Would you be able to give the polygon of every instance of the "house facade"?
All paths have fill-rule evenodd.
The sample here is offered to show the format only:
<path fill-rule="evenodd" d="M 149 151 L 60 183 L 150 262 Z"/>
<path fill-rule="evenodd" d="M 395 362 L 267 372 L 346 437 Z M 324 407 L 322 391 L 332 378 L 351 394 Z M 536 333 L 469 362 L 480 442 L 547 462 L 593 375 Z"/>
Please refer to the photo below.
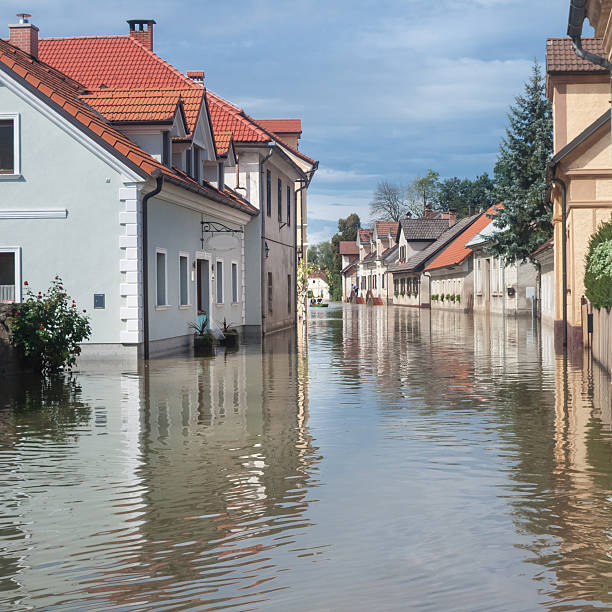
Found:
<path fill-rule="evenodd" d="M 328 281 L 326 273 L 322 270 L 317 270 L 309 274 L 308 279 L 308 294 L 310 298 L 321 299 L 326 301 L 330 301 L 330 294 Z"/>
<path fill-rule="evenodd" d="M 554 151 L 550 179 L 555 181 L 552 193 L 554 230 L 555 310 L 555 334 L 558 339 L 563 336 L 563 304 L 567 304 L 567 340 L 570 347 L 582 346 L 583 330 L 582 301 L 584 294 L 584 265 L 589 239 L 601 222 L 609 220 L 612 214 L 612 146 L 610 136 L 610 75 L 607 70 L 577 57 L 569 38 L 547 40 L 547 94 L 553 105 Z M 604 42 L 597 38 L 584 38 L 581 43 L 584 49 L 597 55 L 605 55 Z M 566 288 L 564 296 L 563 272 L 564 268 L 566 272 Z M 563 210 L 564 202 L 566 211 L 565 228 Z M 563 258 L 564 241 L 566 252 L 565 262 Z"/>
<path fill-rule="evenodd" d="M 339 251 L 341 258 L 342 297 L 343 301 L 348 301 L 357 285 L 359 254 L 359 247 L 356 241 L 341 241 L 339 245 Z"/>
<path fill-rule="evenodd" d="M 538 266 L 536 281 L 537 290 L 536 295 L 538 300 L 537 309 L 538 316 L 544 325 L 553 325 L 555 314 L 555 284 L 554 261 L 554 240 L 551 238 L 534 252 L 533 259 L 537 262 Z"/>
<path fill-rule="evenodd" d="M 203 87 L 201 72 L 183 75 L 152 52 L 152 20 L 142 22 L 151 36 L 143 42 L 132 22 L 127 36 L 38 40 L 38 28 L 26 22 L 10 26 L 10 42 L 0 41 L 0 128 L 7 131 L 5 151 L 0 152 L 3 203 L 0 213 L 0 280 L 4 301 L 22 299 L 23 280 L 42 291 L 56 274 L 60 274 L 74 298 L 87 309 L 92 325 L 91 351 L 150 355 L 189 346 L 193 334 L 187 325 L 205 313 L 211 325 L 221 326 L 226 322 L 256 336 L 296 323 L 297 191 L 305 191 L 317 164 Z M 36 42 L 24 49 L 23 40 Z"/>

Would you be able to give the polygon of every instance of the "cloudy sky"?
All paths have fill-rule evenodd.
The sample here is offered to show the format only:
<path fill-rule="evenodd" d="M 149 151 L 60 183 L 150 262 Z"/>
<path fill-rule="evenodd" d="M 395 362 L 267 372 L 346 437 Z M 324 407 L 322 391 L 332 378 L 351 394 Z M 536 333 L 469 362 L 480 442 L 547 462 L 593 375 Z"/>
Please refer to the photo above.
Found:
<path fill-rule="evenodd" d="M 205 69 L 207 87 L 236 103 L 256 118 L 300 117 L 303 123 L 302 150 L 320 161 L 320 168 L 309 192 L 309 227 L 311 243 L 326 239 L 335 231 L 338 218 L 358 211 L 365 225 L 372 191 L 380 179 L 405 182 L 432 167 L 444 177 L 477 175 L 492 170 L 500 138 L 504 131 L 507 107 L 521 90 L 535 57 L 543 63 L 546 36 L 564 36 L 570 0 L 366 0 L 234 0 L 230 2 L 135 0 L 130 1 L 34 0 L 3 0 L 5 23 L 13 23 L 15 14 L 27 9 L 42 36 L 117 34 L 127 32 L 126 18 L 156 18 L 155 51 L 181 70 Z"/>

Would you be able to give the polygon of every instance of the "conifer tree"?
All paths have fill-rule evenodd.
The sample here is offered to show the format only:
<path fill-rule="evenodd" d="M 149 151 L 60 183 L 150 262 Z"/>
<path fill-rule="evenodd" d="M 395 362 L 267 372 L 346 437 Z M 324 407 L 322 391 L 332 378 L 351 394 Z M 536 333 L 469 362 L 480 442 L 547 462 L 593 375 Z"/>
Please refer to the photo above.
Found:
<path fill-rule="evenodd" d="M 532 253 L 553 234 L 552 210 L 547 197 L 547 165 L 551 157 L 553 144 L 551 106 L 545 95 L 545 85 L 539 64 L 535 61 L 530 79 L 525 85 L 524 93 L 516 99 L 508 115 L 508 125 L 505 138 L 501 141 L 494 177 L 496 198 L 503 203 L 504 209 L 497 215 L 495 223 L 496 230 L 494 252 L 505 257 L 508 262 L 527 261 Z"/>

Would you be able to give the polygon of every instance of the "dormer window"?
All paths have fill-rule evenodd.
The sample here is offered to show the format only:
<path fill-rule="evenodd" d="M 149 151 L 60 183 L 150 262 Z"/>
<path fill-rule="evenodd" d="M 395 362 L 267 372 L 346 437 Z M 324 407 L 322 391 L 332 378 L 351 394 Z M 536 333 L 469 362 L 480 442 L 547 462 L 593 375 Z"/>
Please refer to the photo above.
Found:
<path fill-rule="evenodd" d="M 171 153 L 171 136 L 169 131 L 163 131 L 162 134 L 163 141 L 162 146 L 162 162 L 165 166 L 170 167 L 172 158 Z"/>

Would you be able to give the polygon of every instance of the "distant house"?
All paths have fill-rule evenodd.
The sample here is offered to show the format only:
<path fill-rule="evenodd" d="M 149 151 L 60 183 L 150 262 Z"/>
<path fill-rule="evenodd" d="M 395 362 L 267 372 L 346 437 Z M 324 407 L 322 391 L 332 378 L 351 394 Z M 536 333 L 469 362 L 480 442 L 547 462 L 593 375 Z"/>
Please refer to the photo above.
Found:
<path fill-rule="evenodd" d="M 350 297 L 353 290 L 357 283 L 359 252 L 359 247 L 356 241 L 341 241 L 339 245 L 339 250 L 342 260 L 342 267 L 341 271 L 342 283 L 342 297 L 343 301 L 347 301 Z"/>
<path fill-rule="evenodd" d="M 529 315 L 533 313 L 536 295 L 536 267 L 530 263 L 518 263 L 506 265 L 504 258 L 490 254 L 489 248 L 493 242 L 492 237 L 497 230 L 492 219 L 487 225 L 465 245 L 473 251 L 474 265 L 474 312 L 488 314 Z"/>
<path fill-rule="evenodd" d="M 541 320 L 545 324 L 552 325 L 555 317 L 555 285 L 554 262 L 554 239 L 551 238 L 534 252 L 532 257 L 539 263 L 539 270 L 537 276 L 537 288 L 536 293 L 538 301 L 537 313 Z"/>
<path fill-rule="evenodd" d="M 328 280 L 326 273 L 322 270 L 317 270 L 309 274 L 308 279 L 308 293 L 309 297 L 320 298 L 324 300 L 329 300 L 330 296 Z"/>
<path fill-rule="evenodd" d="M 456 223 L 454 215 L 439 212 L 437 217 L 428 216 L 417 219 L 402 219 L 398 230 L 397 243 L 398 249 L 396 262 L 388 268 L 393 278 L 393 304 L 406 306 L 421 307 L 429 307 L 430 303 L 429 294 L 429 277 L 423 276 L 424 268 L 428 260 L 439 252 L 466 227 L 466 219 Z"/>

